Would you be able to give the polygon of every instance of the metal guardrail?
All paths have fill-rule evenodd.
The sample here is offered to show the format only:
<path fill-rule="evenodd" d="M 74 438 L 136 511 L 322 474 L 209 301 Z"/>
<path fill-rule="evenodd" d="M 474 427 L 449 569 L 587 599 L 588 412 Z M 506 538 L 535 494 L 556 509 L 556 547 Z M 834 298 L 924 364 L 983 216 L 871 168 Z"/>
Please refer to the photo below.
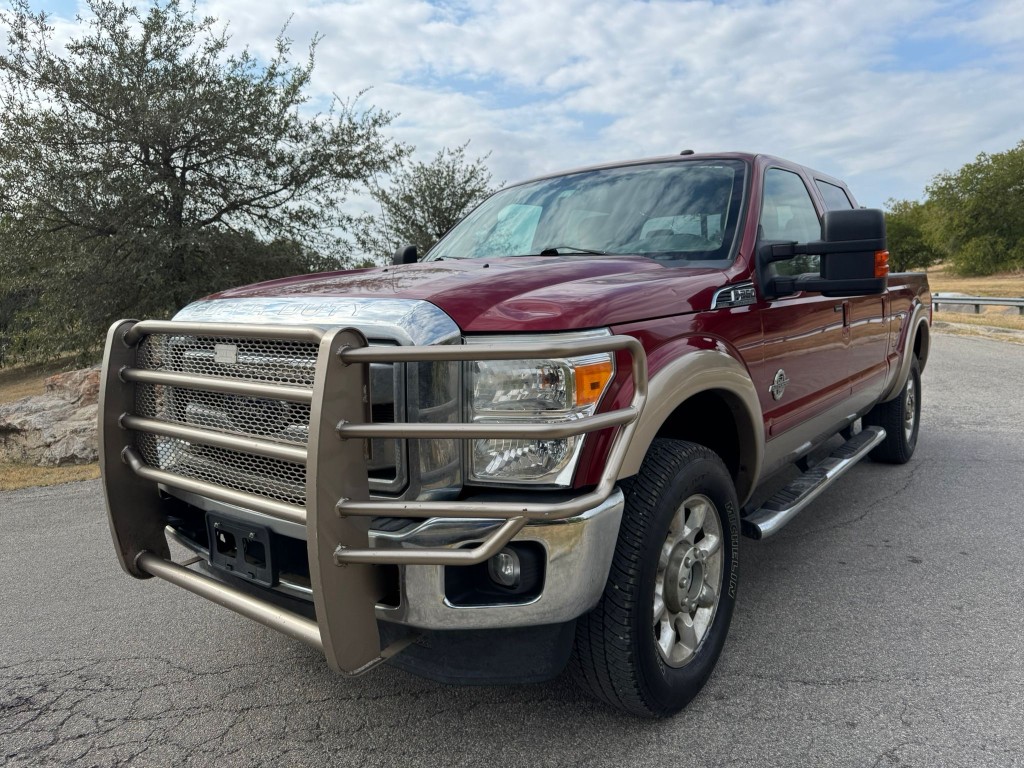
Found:
<path fill-rule="evenodd" d="M 122 568 L 135 577 L 158 576 L 323 650 L 332 668 L 354 675 L 395 650 L 381 647 L 374 610 L 380 591 L 379 573 L 370 566 L 384 564 L 467 565 L 482 562 L 499 551 L 531 520 L 556 520 L 574 516 L 603 502 L 612 492 L 647 394 L 647 359 L 640 341 L 624 335 L 557 343 L 500 343 L 448 346 L 369 347 L 358 330 L 228 324 L 126 320 L 114 324 L 108 333 L 102 378 L 100 425 L 101 465 L 111 532 Z M 368 418 L 368 373 L 371 362 L 405 362 L 540 359 L 622 351 L 630 355 L 633 399 L 626 407 L 560 424 L 372 424 Z M 399 430 L 406 438 L 561 438 L 607 429 L 617 428 L 599 483 L 591 490 L 560 502 L 394 501 L 370 498 L 363 441 L 375 437 L 392 437 Z M 166 514 L 157 485 L 180 489 L 306 526 L 309 567 L 317 619 L 316 623 L 220 582 L 172 564 L 165 535 Z M 144 337 L 154 334 L 203 337 L 317 342 L 319 347 L 312 387 L 241 380 L 227 376 L 182 374 L 136 367 L 136 353 Z M 136 415 L 135 385 L 159 385 L 310 404 L 309 438 L 306 447 Z M 305 507 L 280 501 L 147 464 L 135 445 L 135 434 L 150 434 L 306 465 Z M 368 542 L 369 518 L 375 516 L 464 518 L 485 517 L 505 522 L 474 548 L 370 549 Z"/>
<path fill-rule="evenodd" d="M 974 314 L 981 314 L 981 306 L 1002 306 L 1017 307 L 1019 315 L 1024 316 L 1024 298 L 981 297 L 977 296 L 944 296 L 937 293 L 932 293 L 932 304 L 935 311 L 939 311 L 941 305 L 974 306 Z"/>

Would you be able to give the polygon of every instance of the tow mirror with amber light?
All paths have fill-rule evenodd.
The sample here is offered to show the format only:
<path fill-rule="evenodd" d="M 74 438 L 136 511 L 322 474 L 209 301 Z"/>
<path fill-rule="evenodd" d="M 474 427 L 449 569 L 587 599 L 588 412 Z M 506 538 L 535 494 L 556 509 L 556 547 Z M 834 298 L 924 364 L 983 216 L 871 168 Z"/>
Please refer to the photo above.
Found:
<path fill-rule="evenodd" d="M 790 259 L 799 254 L 820 255 L 820 275 L 808 274 L 790 277 L 773 277 L 771 294 L 784 295 L 800 291 L 814 291 L 830 297 L 837 297 L 878 294 L 885 291 L 889 271 L 884 212 L 877 209 L 832 210 L 825 213 L 822 222 L 822 240 L 805 243 L 769 243 L 764 245 L 759 253 L 760 265 Z"/>

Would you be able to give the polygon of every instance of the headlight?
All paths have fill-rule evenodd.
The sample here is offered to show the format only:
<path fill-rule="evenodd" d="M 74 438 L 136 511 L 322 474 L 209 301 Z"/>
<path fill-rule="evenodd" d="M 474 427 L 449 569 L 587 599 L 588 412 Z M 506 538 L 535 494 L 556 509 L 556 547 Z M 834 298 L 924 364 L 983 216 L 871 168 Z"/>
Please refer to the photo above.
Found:
<path fill-rule="evenodd" d="M 604 353 L 573 358 L 467 362 L 466 378 L 469 388 L 467 401 L 470 421 L 480 423 L 549 423 L 571 421 L 594 413 L 600 400 L 614 376 L 614 362 L 611 354 Z M 581 436 L 556 439 L 484 439 L 470 441 L 469 460 L 469 481 L 482 484 L 537 484 L 566 486 L 570 484 L 583 440 Z"/>

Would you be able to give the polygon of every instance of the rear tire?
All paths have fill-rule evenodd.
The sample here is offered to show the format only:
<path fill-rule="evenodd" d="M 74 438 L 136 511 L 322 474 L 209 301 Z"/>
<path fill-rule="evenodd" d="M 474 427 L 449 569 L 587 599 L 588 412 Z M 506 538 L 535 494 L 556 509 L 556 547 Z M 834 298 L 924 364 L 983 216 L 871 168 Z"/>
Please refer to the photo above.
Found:
<path fill-rule="evenodd" d="M 625 509 L 608 582 L 602 597 L 595 609 L 578 620 L 573 667 L 575 677 L 598 698 L 617 708 L 645 717 L 666 717 L 679 711 L 698 693 L 711 674 L 725 642 L 735 603 L 738 574 L 739 506 L 732 478 L 720 458 L 706 447 L 683 441 L 656 439 L 652 445 L 637 476 L 627 481 Z"/>
<path fill-rule="evenodd" d="M 911 368 L 906 383 L 898 396 L 890 401 L 876 405 L 863 419 L 864 426 L 882 426 L 886 431 L 886 438 L 869 454 L 873 460 L 884 463 L 903 464 L 909 461 L 915 450 L 919 435 L 921 400 L 920 367 L 915 356 L 911 362 Z"/>

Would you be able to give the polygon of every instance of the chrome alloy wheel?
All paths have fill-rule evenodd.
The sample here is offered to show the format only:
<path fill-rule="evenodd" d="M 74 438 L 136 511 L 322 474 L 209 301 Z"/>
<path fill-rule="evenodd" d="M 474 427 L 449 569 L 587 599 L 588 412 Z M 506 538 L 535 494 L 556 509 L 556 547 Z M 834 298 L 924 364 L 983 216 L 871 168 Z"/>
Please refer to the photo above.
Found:
<path fill-rule="evenodd" d="M 916 400 L 917 396 L 914 376 L 910 376 L 907 381 L 906 389 L 904 411 L 905 409 L 903 427 L 906 440 L 910 442 L 913 438 L 916 416 Z"/>
<path fill-rule="evenodd" d="M 653 598 L 653 634 L 661 658 L 671 667 L 680 668 L 692 659 L 707 635 L 714 619 L 722 584 L 724 553 L 722 547 L 723 533 L 719 514 L 713 502 L 706 495 L 696 494 L 686 499 L 678 508 L 672 520 L 660 554 Z"/>

